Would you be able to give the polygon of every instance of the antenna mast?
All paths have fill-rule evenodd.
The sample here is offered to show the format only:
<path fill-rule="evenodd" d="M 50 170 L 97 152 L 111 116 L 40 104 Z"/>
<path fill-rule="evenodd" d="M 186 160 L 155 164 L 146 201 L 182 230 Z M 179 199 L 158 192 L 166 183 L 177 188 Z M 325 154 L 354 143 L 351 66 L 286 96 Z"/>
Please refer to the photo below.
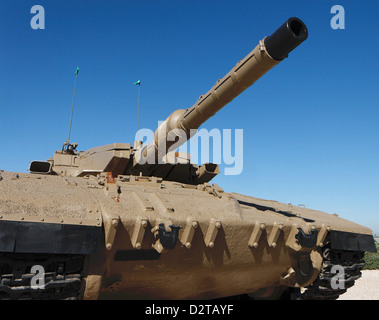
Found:
<path fill-rule="evenodd" d="M 72 106 L 70 121 L 69 131 L 67 143 L 69 144 L 70 142 L 71 129 L 72 125 L 73 113 L 75 97 L 76 87 L 77 83 L 77 79 L 79 71 L 79 67 L 78 66 L 75 72 L 75 81 L 73 97 Z"/>
<path fill-rule="evenodd" d="M 140 95 L 141 81 L 139 80 L 135 82 L 134 85 L 138 85 L 139 89 L 138 87 L 138 109 L 137 114 L 138 112 L 137 117 L 137 141 L 139 141 L 139 120 L 140 104 Z"/>
<path fill-rule="evenodd" d="M 77 67 L 77 68 L 74 75 L 75 75 L 75 81 L 73 97 L 71 113 L 70 120 L 69 131 L 68 138 L 63 144 L 62 151 L 72 154 L 74 154 L 77 146 L 77 144 L 70 144 L 71 129 L 72 125 L 73 113 L 75 97 L 76 88 L 78 75 L 79 71 L 79 67 Z"/>

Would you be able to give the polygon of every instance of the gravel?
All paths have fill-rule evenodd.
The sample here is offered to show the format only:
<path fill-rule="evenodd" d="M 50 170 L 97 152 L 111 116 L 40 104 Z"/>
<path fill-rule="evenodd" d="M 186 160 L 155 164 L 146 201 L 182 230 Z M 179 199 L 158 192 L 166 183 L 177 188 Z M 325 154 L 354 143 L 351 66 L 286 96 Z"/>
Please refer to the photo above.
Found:
<path fill-rule="evenodd" d="M 379 270 L 362 270 L 362 277 L 355 281 L 355 285 L 348 289 L 346 293 L 340 296 L 338 300 L 379 300 Z"/>

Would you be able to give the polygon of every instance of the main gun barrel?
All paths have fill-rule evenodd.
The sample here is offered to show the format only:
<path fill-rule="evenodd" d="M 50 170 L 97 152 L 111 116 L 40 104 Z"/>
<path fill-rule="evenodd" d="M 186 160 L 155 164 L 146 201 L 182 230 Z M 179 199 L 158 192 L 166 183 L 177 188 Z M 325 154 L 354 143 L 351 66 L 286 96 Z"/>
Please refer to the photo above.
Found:
<path fill-rule="evenodd" d="M 240 60 L 234 68 L 221 79 L 205 94 L 201 95 L 197 102 L 191 108 L 176 110 L 159 126 L 154 135 L 154 140 L 149 144 L 136 153 L 135 161 L 140 164 L 147 163 L 154 163 L 162 158 L 174 144 L 178 147 L 178 140 L 180 145 L 191 137 L 191 133 L 218 111 L 253 84 L 268 71 L 288 56 L 288 54 L 306 39 L 308 35 L 307 29 L 304 23 L 298 18 L 293 17 L 288 20 L 271 35 L 258 42 L 258 44 L 244 59 Z"/>

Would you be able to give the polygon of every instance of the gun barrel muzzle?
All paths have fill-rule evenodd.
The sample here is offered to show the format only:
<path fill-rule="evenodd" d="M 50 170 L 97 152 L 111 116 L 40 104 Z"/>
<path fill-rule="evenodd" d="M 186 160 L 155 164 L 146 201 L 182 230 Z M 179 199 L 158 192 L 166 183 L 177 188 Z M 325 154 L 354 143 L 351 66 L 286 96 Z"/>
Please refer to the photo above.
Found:
<path fill-rule="evenodd" d="M 304 23 L 297 17 L 290 18 L 270 36 L 265 39 L 264 43 L 267 51 L 270 56 L 274 59 L 280 61 L 287 57 L 289 53 L 293 50 L 305 40 L 307 39 L 308 35 L 308 31 Z"/>

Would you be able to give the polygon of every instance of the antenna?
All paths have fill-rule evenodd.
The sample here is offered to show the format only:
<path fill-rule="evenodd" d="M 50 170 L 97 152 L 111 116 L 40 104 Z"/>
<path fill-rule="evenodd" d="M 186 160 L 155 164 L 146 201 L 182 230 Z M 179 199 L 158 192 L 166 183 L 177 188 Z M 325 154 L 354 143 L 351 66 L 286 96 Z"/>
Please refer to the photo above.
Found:
<path fill-rule="evenodd" d="M 73 97 L 71 113 L 69 131 L 68 138 L 63 144 L 62 151 L 69 154 L 74 154 L 76 153 L 76 149 L 78 145 L 77 143 L 71 144 L 70 143 L 71 128 L 72 126 L 73 113 L 75 97 L 76 87 L 77 83 L 77 79 L 79 71 L 79 67 L 77 67 L 77 68 L 74 75 L 75 75 L 75 81 Z"/>
<path fill-rule="evenodd" d="M 139 89 L 138 90 L 138 106 L 137 123 L 137 141 L 139 141 L 139 118 L 140 102 L 140 95 L 141 81 L 139 80 L 135 82 L 134 85 L 138 85 Z"/>
<path fill-rule="evenodd" d="M 70 121 L 69 131 L 67 143 L 69 146 L 70 142 L 71 129 L 72 125 L 73 113 L 75 97 L 76 87 L 77 83 L 77 79 L 79 71 L 79 67 L 78 66 L 75 72 L 75 81 L 73 97 L 72 106 Z"/>

